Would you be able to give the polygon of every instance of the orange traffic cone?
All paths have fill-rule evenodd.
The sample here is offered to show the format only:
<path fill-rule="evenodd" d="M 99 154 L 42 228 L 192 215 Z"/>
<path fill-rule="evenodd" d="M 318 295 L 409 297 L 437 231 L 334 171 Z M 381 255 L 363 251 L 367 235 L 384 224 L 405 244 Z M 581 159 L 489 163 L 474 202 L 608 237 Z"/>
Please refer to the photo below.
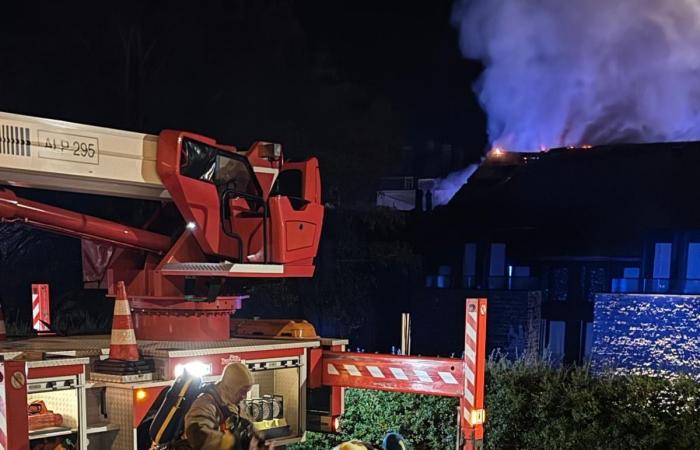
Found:
<path fill-rule="evenodd" d="M 93 378 L 105 381 L 141 381 L 150 380 L 154 369 L 153 361 L 141 359 L 136 341 L 132 318 L 124 282 L 119 281 L 117 285 L 109 353 L 109 359 L 94 361 Z"/>
<path fill-rule="evenodd" d="M 110 345 L 109 359 L 124 361 L 138 361 L 140 357 L 135 335 L 134 328 L 124 282 L 120 281 L 117 285 Z"/>
<path fill-rule="evenodd" d="M 0 306 L 0 340 L 6 340 L 6 327 L 5 323 L 4 312 L 1 305 Z"/>

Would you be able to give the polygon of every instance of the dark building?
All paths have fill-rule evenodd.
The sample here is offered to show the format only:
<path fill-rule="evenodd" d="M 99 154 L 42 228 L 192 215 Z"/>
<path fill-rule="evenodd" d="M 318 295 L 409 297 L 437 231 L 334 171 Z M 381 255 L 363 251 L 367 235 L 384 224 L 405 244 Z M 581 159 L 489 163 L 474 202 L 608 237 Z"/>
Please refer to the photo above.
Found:
<path fill-rule="evenodd" d="M 455 304 L 466 295 L 483 295 L 493 299 L 489 320 L 489 347 L 543 352 L 566 362 L 580 362 L 589 358 L 606 330 L 595 325 L 597 293 L 617 293 L 624 296 L 634 293 L 700 294 L 700 209 L 694 207 L 700 196 L 696 182 L 700 168 L 700 142 L 690 142 L 558 149 L 536 154 L 497 153 L 489 155 L 480 168 L 447 206 L 417 217 L 414 238 L 426 260 L 425 289 L 413 296 L 413 308 L 425 323 L 439 322 L 429 316 L 453 317 L 447 298 Z M 445 326 L 445 341 L 459 342 L 459 329 Z M 436 298 L 440 298 L 440 307 L 429 307 Z"/>

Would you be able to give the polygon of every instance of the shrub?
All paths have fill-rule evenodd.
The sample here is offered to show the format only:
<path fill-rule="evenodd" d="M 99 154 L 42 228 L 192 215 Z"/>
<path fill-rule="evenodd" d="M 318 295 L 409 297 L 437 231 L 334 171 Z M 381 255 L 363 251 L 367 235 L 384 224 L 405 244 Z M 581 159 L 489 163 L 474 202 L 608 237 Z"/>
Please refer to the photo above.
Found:
<path fill-rule="evenodd" d="M 353 439 L 379 444 L 386 433 L 390 431 L 399 432 L 409 440 L 414 450 L 431 450 L 455 447 L 457 399 L 420 395 L 363 390 L 347 389 L 345 403 L 346 409 L 341 421 L 341 432 L 337 435 L 314 433 L 307 433 L 307 442 L 289 448 L 296 450 L 328 450 L 342 442 Z"/>
<path fill-rule="evenodd" d="M 593 376 L 587 367 L 571 367 L 555 368 L 540 360 L 524 358 L 514 362 L 499 358 L 488 363 L 486 402 L 487 417 L 485 447 L 498 450 L 533 449 L 696 449 L 700 447 L 700 383 L 683 376 L 670 380 L 645 376 Z M 348 390 L 346 396 L 346 412 L 343 418 L 341 435 L 308 434 L 308 442 L 291 448 L 299 450 L 329 450 L 338 443 L 355 438 L 378 444 L 386 431 L 397 431 L 406 436 L 416 450 L 455 449 L 456 399 L 360 390 Z"/>
<path fill-rule="evenodd" d="M 487 418 L 485 448 L 493 449 L 696 449 L 700 440 L 700 384 L 682 376 L 671 380 L 644 376 L 593 376 L 587 367 L 552 368 L 541 361 L 525 360 L 510 362 L 503 360 L 489 362 L 486 399 Z"/>

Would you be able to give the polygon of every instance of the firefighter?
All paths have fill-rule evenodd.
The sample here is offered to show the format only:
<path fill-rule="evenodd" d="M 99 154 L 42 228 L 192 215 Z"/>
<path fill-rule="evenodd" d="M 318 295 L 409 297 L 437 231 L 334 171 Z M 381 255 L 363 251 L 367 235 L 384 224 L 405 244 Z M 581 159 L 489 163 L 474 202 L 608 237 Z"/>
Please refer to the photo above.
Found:
<path fill-rule="evenodd" d="M 215 384 L 213 388 L 200 395 L 193 403 L 185 417 L 185 434 L 189 445 L 195 450 L 244 450 L 265 448 L 263 440 L 257 436 L 251 423 L 240 415 L 239 405 L 253 385 L 252 375 L 244 364 L 237 362 L 226 366 L 219 381 Z"/>

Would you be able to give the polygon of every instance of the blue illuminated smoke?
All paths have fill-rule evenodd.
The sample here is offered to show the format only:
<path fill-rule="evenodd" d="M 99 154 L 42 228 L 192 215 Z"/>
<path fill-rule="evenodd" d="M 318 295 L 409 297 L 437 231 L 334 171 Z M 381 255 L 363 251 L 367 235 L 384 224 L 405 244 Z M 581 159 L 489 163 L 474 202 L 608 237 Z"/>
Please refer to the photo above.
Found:
<path fill-rule="evenodd" d="M 700 139 L 700 0 L 458 0 L 453 11 L 453 21 L 459 31 L 460 45 L 464 56 L 482 61 L 486 69 L 473 87 L 488 117 L 488 131 L 492 145 L 518 151 L 536 151 L 542 148 L 589 144 L 691 140 Z"/>
<path fill-rule="evenodd" d="M 433 194 L 433 206 L 446 205 L 465 183 L 466 184 L 471 175 L 477 170 L 478 166 L 477 164 L 471 164 L 464 169 L 453 172 L 443 178 L 436 180 L 436 185 Z"/>

